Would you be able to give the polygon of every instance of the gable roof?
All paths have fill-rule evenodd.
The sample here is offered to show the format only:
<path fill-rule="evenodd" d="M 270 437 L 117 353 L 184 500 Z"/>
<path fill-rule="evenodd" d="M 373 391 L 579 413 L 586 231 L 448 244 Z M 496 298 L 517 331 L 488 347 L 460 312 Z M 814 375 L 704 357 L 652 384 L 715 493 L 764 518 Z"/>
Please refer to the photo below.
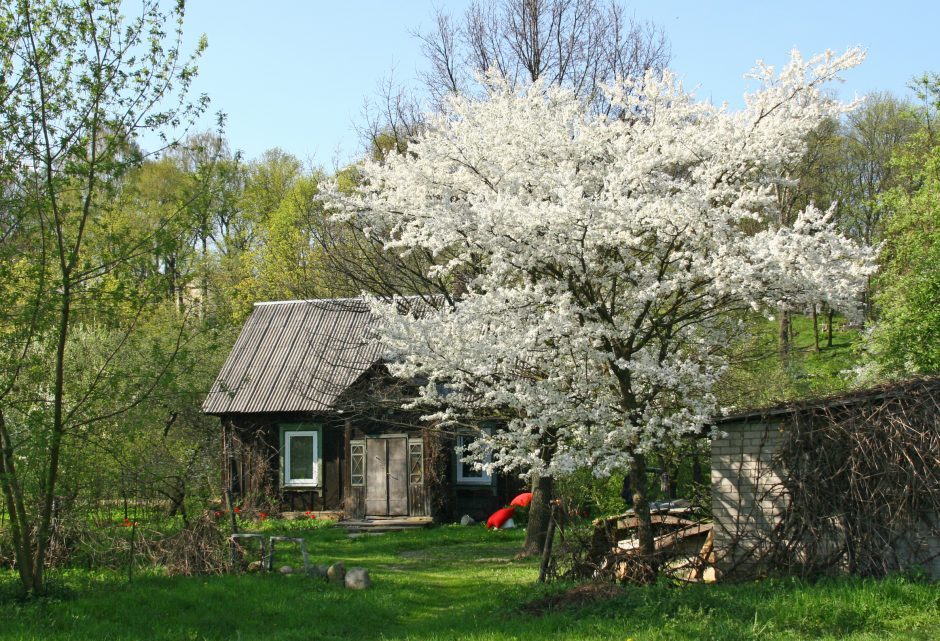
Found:
<path fill-rule="evenodd" d="M 285 412 L 321 412 L 331 410 L 340 395 L 380 359 L 380 345 L 370 338 L 374 318 L 361 298 L 347 298 L 256 303 L 202 407 L 206 414 Z"/>

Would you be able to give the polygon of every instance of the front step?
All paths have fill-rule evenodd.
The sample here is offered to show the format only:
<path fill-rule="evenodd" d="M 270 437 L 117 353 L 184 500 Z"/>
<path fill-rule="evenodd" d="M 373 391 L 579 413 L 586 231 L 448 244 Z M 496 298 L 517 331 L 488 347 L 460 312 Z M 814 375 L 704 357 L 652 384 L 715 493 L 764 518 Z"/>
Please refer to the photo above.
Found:
<path fill-rule="evenodd" d="M 339 521 L 336 526 L 351 532 L 386 532 L 421 529 L 433 525 L 433 519 L 429 517 L 368 517 L 364 519 L 350 519 Z"/>

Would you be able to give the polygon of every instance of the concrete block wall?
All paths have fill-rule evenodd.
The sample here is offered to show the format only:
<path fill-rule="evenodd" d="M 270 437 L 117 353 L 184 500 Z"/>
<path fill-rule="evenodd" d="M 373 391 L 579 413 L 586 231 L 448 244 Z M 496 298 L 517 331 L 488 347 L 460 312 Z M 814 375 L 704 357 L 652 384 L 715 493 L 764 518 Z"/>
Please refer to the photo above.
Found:
<path fill-rule="evenodd" d="M 718 568 L 726 572 L 754 563 L 767 547 L 774 527 L 786 503 L 779 477 L 773 466 L 773 459 L 783 436 L 784 424 L 781 420 L 764 421 L 752 420 L 720 426 L 722 437 L 713 441 L 711 461 L 712 511 L 714 523 L 714 540 Z"/>
<path fill-rule="evenodd" d="M 774 528 L 788 503 L 774 459 L 785 436 L 788 416 L 769 420 L 749 419 L 719 426 L 722 436 L 713 441 L 711 459 L 712 514 L 714 525 L 714 547 L 717 567 L 722 573 L 750 572 L 769 548 Z M 920 527 L 911 532 L 907 542 L 903 537 L 895 543 L 895 553 L 901 568 L 919 566 L 933 579 L 940 580 L 940 515 L 925 515 Z"/>

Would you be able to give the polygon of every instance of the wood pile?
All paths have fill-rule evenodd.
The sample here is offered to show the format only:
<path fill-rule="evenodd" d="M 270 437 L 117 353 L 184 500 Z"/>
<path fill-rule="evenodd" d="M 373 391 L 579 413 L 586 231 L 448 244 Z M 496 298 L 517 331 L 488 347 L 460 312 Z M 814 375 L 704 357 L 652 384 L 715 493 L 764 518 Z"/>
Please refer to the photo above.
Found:
<path fill-rule="evenodd" d="M 713 524 L 687 519 L 688 509 L 680 509 L 651 515 L 656 555 L 655 563 L 663 573 L 676 578 L 693 581 L 712 580 L 715 572 L 709 570 L 714 560 L 713 549 Z M 637 536 L 638 518 L 630 512 L 620 515 L 594 520 L 588 566 L 594 566 L 594 576 L 612 573 L 618 581 L 631 581 L 638 570 L 639 542 Z"/>

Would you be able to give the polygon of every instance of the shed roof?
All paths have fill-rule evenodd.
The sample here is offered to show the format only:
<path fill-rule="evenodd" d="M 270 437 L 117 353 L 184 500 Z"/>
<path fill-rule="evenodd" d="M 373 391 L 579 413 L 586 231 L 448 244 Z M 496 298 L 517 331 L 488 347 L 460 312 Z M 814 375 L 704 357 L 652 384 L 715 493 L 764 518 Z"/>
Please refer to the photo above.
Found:
<path fill-rule="evenodd" d="M 203 404 L 203 412 L 210 414 L 284 412 L 321 412 L 331 410 L 340 395 L 380 359 L 380 345 L 370 337 L 374 319 L 365 301 L 357 298 L 256 303 L 221 371 Z"/>
<path fill-rule="evenodd" d="M 940 390 L 940 376 L 927 376 L 900 381 L 888 382 L 874 388 L 860 389 L 820 398 L 782 403 L 768 407 L 751 409 L 715 419 L 713 425 L 725 425 L 746 422 L 756 422 L 809 410 L 834 408 L 888 400 L 922 390 L 934 393 Z"/>

